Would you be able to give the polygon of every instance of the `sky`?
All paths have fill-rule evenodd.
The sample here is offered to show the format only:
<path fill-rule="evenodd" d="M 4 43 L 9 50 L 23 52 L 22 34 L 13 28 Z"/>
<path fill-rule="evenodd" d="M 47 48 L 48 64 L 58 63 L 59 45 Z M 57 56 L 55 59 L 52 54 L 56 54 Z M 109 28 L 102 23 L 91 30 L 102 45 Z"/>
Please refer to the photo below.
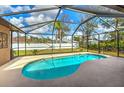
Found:
<path fill-rule="evenodd" d="M 21 27 L 30 25 L 43 22 L 48 21 L 54 20 L 59 10 L 60 9 L 55 9 L 57 10 L 48 10 L 50 11 L 41 12 L 29 13 L 16 15 L 3 17 L 5 19 L 18 27 Z M 78 24 L 72 24 L 68 25 L 70 29 L 70 30 L 68 34 L 72 34 L 76 28 L 80 23 L 81 22 L 80 20 L 85 17 L 89 16 L 89 14 L 83 13 L 79 13 L 69 10 L 62 9 L 59 16 L 58 15 L 58 20 L 61 20 L 63 15 L 68 15 L 67 20 L 72 22 L 76 22 Z M 56 6 L 39 5 L 11 5 L 13 6 L 9 5 L 1 5 L 0 8 L 0 14 L 2 14 L 14 12 L 24 11 L 31 10 L 40 9 L 45 8 L 54 7 Z M 41 28 L 37 29 L 31 32 L 34 33 L 34 32 L 37 33 L 44 33 L 48 34 L 52 33 L 53 24 L 48 24 L 50 25 L 47 25 Z M 107 29 L 102 27 L 101 25 L 98 25 L 99 28 L 96 30 L 100 32 L 100 31 L 107 30 L 112 30 L 112 28 Z M 36 26 L 28 28 L 24 29 L 21 30 L 24 30 L 26 32 L 30 31 L 30 30 L 38 27 L 39 26 Z M 81 32 L 77 32 L 76 34 L 81 34 Z M 84 18 L 83 20 L 85 20 Z"/>
<path fill-rule="evenodd" d="M 53 20 L 55 16 L 58 11 L 59 10 L 53 10 L 48 12 L 44 12 L 40 13 L 42 12 L 29 13 L 16 15 L 4 17 L 5 19 L 18 27 L 21 27 L 34 24 L 39 23 L 46 21 L 48 21 Z M 49 6 L 31 6 L 27 5 L 25 6 L 16 5 L 12 6 L 4 6 L 0 7 L 0 8 L 2 12 L 0 13 L 5 13 L 16 12 L 30 10 L 42 8 L 47 7 L 51 7 Z M 39 29 L 35 32 L 44 32 L 48 30 L 49 29 L 45 29 L 49 26 L 45 26 L 47 27 L 44 27 L 40 29 Z M 26 31 L 28 30 L 24 29 L 26 33 Z M 31 27 L 30 31 L 32 29 Z M 36 26 L 35 27 L 36 29 Z"/>

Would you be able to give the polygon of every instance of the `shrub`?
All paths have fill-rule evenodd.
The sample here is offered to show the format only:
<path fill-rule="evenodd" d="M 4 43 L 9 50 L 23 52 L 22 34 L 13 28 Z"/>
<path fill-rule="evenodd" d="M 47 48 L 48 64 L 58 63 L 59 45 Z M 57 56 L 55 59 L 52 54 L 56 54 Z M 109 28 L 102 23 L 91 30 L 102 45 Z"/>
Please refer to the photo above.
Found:
<path fill-rule="evenodd" d="M 32 51 L 34 55 L 36 55 L 38 51 L 35 49 Z"/>

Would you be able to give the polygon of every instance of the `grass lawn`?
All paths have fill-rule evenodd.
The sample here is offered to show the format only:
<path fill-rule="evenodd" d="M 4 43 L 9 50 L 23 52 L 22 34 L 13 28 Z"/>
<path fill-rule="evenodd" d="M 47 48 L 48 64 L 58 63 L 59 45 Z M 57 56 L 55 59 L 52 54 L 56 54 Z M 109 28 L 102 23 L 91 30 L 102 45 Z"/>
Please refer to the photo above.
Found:
<path fill-rule="evenodd" d="M 115 51 L 101 51 L 100 55 L 101 54 L 104 54 L 113 56 L 117 56 L 117 52 Z M 89 52 L 98 53 L 98 51 L 96 50 L 88 50 Z M 119 53 L 120 58 L 121 57 L 124 57 L 124 53 Z"/>
<path fill-rule="evenodd" d="M 70 49 L 53 49 L 53 53 L 51 49 L 37 50 L 28 50 L 26 51 L 26 55 L 33 55 L 46 54 L 59 53 L 67 53 L 72 52 L 72 50 L 72 49 L 68 48 Z M 25 55 L 25 50 L 19 50 L 19 55 L 21 56 Z M 73 53 L 74 52 L 84 51 L 80 48 L 77 48 L 73 49 Z M 14 56 L 18 56 L 18 50 L 14 50 L 13 53 Z"/>
<path fill-rule="evenodd" d="M 59 53 L 71 53 L 72 51 L 72 49 L 68 48 L 70 49 L 53 49 L 53 53 L 51 49 L 37 50 L 28 50 L 26 51 L 26 55 L 37 55 L 41 54 L 39 55 L 46 54 Z M 105 54 L 113 56 L 117 56 L 117 52 L 115 51 L 101 51 L 101 54 Z M 86 52 L 86 49 L 82 48 L 84 49 L 80 48 L 75 48 L 74 47 L 73 52 Z M 19 50 L 19 56 L 25 56 L 25 50 Z M 98 53 L 98 50 L 90 50 L 89 48 L 88 52 Z M 14 56 L 18 56 L 18 51 L 16 50 L 13 51 Z M 124 53 L 120 53 L 119 55 L 120 57 L 124 57 Z"/>

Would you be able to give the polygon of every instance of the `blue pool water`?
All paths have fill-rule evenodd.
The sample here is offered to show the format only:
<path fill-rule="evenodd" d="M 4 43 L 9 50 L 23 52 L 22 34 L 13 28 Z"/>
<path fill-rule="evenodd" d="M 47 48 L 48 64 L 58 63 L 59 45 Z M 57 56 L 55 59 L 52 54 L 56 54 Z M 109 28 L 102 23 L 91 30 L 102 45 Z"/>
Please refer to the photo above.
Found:
<path fill-rule="evenodd" d="M 93 60 L 106 58 L 105 56 L 90 54 L 77 54 L 79 55 L 74 55 L 62 57 L 55 58 L 51 58 L 43 60 L 44 59 L 40 60 L 34 61 L 28 64 L 23 68 L 22 73 L 24 76 L 30 78 L 39 80 L 43 80 L 54 79 L 64 77 L 72 74 L 79 68 L 80 64 L 81 64 L 87 61 Z"/>

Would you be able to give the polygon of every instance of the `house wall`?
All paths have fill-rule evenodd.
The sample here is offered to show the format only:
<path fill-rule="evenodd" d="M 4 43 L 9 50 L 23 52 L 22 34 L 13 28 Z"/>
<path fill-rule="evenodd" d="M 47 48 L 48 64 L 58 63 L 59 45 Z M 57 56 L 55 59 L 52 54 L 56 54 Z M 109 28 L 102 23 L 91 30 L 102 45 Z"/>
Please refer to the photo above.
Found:
<path fill-rule="evenodd" d="M 10 40 L 11 37 L 10 32 L 8 27 L 1 25 L 0 26 L 0 32 L 2 32 L 8 34 L 8 47 L 6 48 L 0 48 L 0 65 L 2 65 L 6 63 L 10 60 L 10 56 L 11 42 L 11 38 Z"/>

